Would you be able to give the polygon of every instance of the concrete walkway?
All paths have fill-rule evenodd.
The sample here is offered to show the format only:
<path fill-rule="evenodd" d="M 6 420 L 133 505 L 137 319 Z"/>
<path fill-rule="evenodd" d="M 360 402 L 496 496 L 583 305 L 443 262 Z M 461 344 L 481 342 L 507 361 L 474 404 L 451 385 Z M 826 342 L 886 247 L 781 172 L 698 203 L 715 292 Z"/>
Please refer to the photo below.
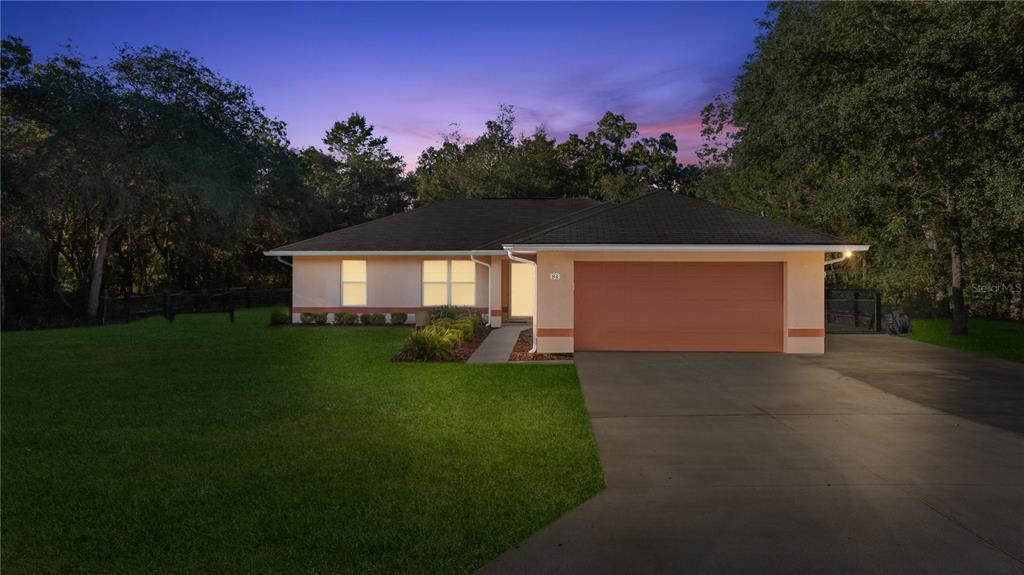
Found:
<path fill-rule="evenodd" d="M 491 331 L 486 338 L 467 361 L 467 363 L 507 363 L 520 333 L 525 329 L 529 328 L 531 324 L 523 323 L 510 323 Z"/>
<path fill-rule="evenodd" d="M 830 336 L 826 355 L 655 353 L 577 353 L 576 364 L 606 477 L 607 489 L 479 570 L 483 574 L 804 573 L 965 573 L 1024 574 L 1024 436 L 1014 432 L 1024 416 L 1024 366 L 886 336 Z"/>

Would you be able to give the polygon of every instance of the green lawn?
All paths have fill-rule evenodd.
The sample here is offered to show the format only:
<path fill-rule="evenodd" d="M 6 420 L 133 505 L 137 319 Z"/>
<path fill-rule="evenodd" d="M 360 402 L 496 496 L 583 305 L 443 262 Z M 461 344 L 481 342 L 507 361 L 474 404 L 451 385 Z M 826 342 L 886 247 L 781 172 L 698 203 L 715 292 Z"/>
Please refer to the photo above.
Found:
<path fill-rule="evenodd" d="M 266 327 L 269 311 L 242 312 L 234 325 L 223 315 L 179 316 L 173 324 L 156 318 L 129 325 L 2 334 L 2 568 L 4 573 L 467 573 L 478 567 L 602 489 L 603 475 L 573 366 L 429 364 L 395 364 L 388 361 L 408 331 L 404 328 Z"/>
<path fill-rule="evenodd" d="M 1024 324 L 1002 321 L 978 319 L 968 319 L 968 336 L 950 336 L 950 319 L 913 319 L 911 339 L 962 350 L 975 352 L 1018 362 L 1024 362 Z"/>

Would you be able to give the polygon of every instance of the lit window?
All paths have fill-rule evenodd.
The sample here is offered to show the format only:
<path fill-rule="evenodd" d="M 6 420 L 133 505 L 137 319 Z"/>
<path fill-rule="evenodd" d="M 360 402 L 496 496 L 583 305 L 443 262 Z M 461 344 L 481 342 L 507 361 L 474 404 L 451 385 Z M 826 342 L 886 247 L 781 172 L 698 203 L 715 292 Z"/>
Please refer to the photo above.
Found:
<path fill-rule="evenodd" d="M 464 260 L 424 260 L 423 265 L 423 306 L 451 305 L 466 306 L 474 306 L 476 298 L 475 279 L 476 272 L 475 265 L 472 261 Z"/>
<path fill-rule="evenodd" d="M 458 306 L 471 306 L 475 305 L 475 281 L 476 265 L 473 261 L 459 260 L 452 260 L 451 265 L 451 304 Z"/>
<path fill-rule="evenodd" d="M 342 265 L 342 306 L 363 306 L 367 305 L 367 262 L 364 260 L 343 260 Z"/>

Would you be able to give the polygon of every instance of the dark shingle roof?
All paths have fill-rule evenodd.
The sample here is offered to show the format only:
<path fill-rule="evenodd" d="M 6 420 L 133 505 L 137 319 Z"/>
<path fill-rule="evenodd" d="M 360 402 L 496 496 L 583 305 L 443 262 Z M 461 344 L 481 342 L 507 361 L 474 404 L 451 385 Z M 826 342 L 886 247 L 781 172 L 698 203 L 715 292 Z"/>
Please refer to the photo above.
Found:
<path fill-rule="evenodd" d="M 602 204 L 591 199 L 575 198 L 571 199 L 451 199 L 332 232 L 277 248 L 271 251 L 436 251 L 501 250 L 501 240 L 524 230 L 541 229 L 567 216 Z"/>
<path fill-rule="evenodd" d="M 840 245 L 846 243 L 840 238 L 793 224 L 782 222 L 704 201 L 668 192 L 654 192 L 625 203 L 594 211 L 539 231 L 533 230 L 517 236 L 507 243 L 522 245 L 537 244 L 631 244 L 676 245 L 711 244 L 750 245 L 757 244 L 780 245 Z"/>
<path fill-rule="evenodd" d="M 654 192 L 622 204 L 603 203 L 588 199 L 451 199 L 280 247 L 270 252 L 321 251 L 445 251 L 500 250 L 504 244 L 529 245 L 545 244 L 718 245 L 843 245 L 844 241 L 832 235 L 669 192 Z"/>

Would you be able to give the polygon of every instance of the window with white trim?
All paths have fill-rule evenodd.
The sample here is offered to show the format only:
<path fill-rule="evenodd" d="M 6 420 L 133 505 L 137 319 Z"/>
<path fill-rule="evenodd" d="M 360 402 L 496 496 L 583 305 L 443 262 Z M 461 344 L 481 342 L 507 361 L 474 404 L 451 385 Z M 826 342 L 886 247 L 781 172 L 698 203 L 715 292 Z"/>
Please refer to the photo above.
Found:
<path fill-rule="evenodd" d="M 422 293 L 423 306 L 455 305 L 460 306 L 474 306 L 476 302 L 476 264 L 469 260 L 423 260 L 422 277 L 423 284 Z"/>
<path fill-rule="evenodd" d="M 342 260 L 342 273 L 341 306 L 363 306 L 367 305 L 367 264 L 366 260 Z"/>

